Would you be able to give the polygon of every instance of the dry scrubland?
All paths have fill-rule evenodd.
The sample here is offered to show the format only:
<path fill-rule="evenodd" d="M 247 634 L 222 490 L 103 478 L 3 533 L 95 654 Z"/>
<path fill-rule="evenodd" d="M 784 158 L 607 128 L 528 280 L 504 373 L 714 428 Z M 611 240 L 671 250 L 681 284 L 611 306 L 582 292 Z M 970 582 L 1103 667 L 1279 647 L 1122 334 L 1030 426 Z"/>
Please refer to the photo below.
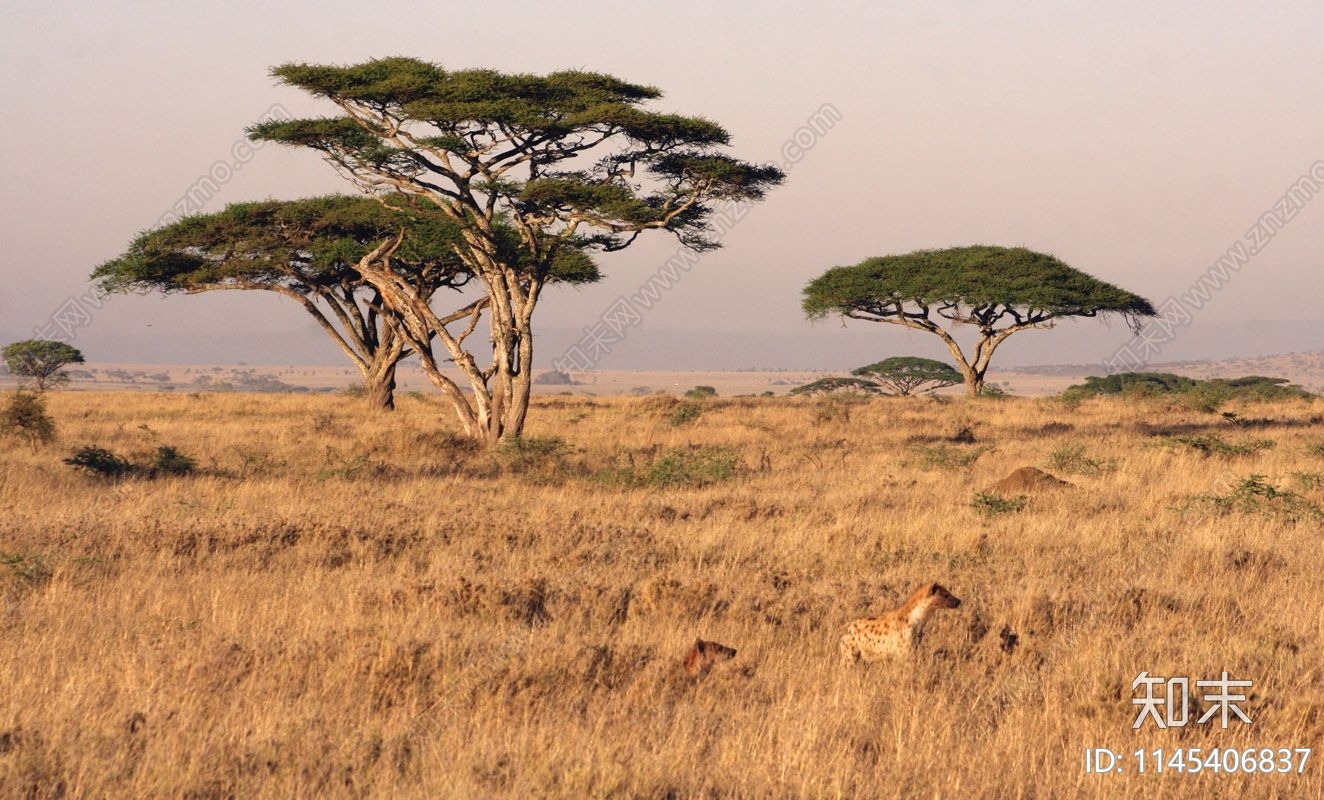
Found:
<path fill-rule="evenodd" d="M 1324 797 L 1324 575 L 1319 567 L 1321 523 L 1311 503 L 1324 504 L 1324 403 L 1297 402 L 1236 408 L 1244 423 L 1159 401 L 1089 401 L 1072 410 L 1053 400 L 721 400 L 540 398 L 524 446 L 483 454 L 457 440 L 448 412 L 433 400 L 404 397 L 395 416 L 366 417 L 349 397 L 181 396 L 63 392 L 49 398 L 61 441 L 35 454 L 11 439 L 0 454 L 0 789 L 4 797 L 1094 797 Z M 1224 670 L 1254 681 L 1250 726 L 1131 730 L 1130 682 L 1140 671 L 1211 679 Z M 1315 747 L 1305 775 L 1085 775 L 1083 748 Z M 923 580 L 939 580 L 966 602 L 937 616 L 913 661 L 841 670 L 835 641 L 845 622 L 889 608 Z M 169 444 L 199 459 L 198 475 L 104 483 L 59 462 L 84 443 L 131 455 Z M 1014 467 L 1040 466 L 1076 485 L 1004 504 L 975 497 Z M 740 648 L 738 657 L 695 682 L 678 669 L 686 648 L 698 635 Z M 945 441 L 967 427 L 975 442 Z"/>

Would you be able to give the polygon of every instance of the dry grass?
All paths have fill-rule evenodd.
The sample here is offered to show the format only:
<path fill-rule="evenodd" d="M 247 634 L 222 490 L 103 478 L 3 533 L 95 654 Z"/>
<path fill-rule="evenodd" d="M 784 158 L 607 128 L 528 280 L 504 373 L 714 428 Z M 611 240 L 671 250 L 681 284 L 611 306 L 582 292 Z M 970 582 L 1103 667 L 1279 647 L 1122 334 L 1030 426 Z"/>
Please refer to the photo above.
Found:
<path fill-rule="evenodd" d="M 1218 416 L 1150 403 L 1091 401 L 1069 410 L 1051 401 L 875 400 L 861 405 L 790 399 L 706 401 L 699 416 L 673 425 L 674 398 L 541 398 L 531 414 L 530 441 L 489 454 L 467 446 L 438 402 L 404 397 L 395 416 L 364 417 L 351 399 L 331 397 L 182 396 L 61 392 L 49 399 L 61 440 L 35 453 L 21 440 L 1 440 L 0 496 L 0 795 L 8 797 L 1074 797 L 1324 796 L 1324 752 L 1300 775 L 1085 775 L 1084 748 L 1321 747 L 1324 727 L 1323 581 L 1316 502 L 1324 506 L 1321 407 L 1305 403 L 1239 409 L 1276 422 L 1242 431 Z M 1132 730 L 1131 680 L 1139 673 L 1214 678 L 1223 670 L 1254 681 L 1250 726 Z M 940 580 L 966 603 L 934 620 L 911 661 L 841 671 L 833 654 L 842 624 L 891 607 L 922 581 Z M 59 462 L 81 445 L 97 445 L 142 461 L 167 444 L 199 460 L 196 475 L 103 482 Z M 1074 486 L 1032 495 L 1020 510 L 983 511 L 971 501 L 1016 467 L 1050 465 L 1065 450 L 1074 464 L 1108 464 L 1061 475 Z M 697 635 L 739 648 L 739 656 L 695 682 L 679 666 Z M 1233 444 L 1272 439 L 1276 445 L 1228 457 L 1171 442 L 1206 433 Z M 1291 511 L 1260 491 L 1252 504 L 1224 503 L 1253 474 L 1291 494 Z"/>

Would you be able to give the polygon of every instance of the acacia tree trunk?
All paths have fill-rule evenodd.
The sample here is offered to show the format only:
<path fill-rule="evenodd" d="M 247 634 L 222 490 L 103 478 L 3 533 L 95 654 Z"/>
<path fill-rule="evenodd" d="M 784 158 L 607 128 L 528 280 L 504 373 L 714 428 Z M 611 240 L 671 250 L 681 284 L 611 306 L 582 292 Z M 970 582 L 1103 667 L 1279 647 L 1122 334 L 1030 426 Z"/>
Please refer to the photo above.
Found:
<path fill-rule="evenodd" d="M 365 312 L 356 305 L 352 289 L 340 295 L 332 288 L 324 288 L 313 295 L 280 286 L 250 286 L 249 288 L 264 288 L 290 297 L 301 303 L 319 325 L 360 371 L 366 400 L 370 407 L 383 411 L 394 411 L 395 376 L 398 363 L 404 356 L 408 341 L 397 320 L 378 314 L 375 303 Z M 322 299 L 340 324 L 339 330 L 316 304 L 315 298 Z"/>
<path fill-rule="evenodd" d="M 983 371 L 978 371 L 970 365 L 962 363 L 961 366 L 965 379 L 965 383 L 967 390 L 967 396 L 972 397 L 978 397 L 983 393 L 985 382 L 985 377 Z"/>
<path fill-rule="evenodd" d="M 397 321 L 399 334 L 417 354 L 425 375 L 449 399 L 466 434 L 490 446 L 522 434 L 532 392 L 533 339 L 532 316 L 545 279 L 520 274 L 513 266 L 498 262 L 491 254 L 475 272 L 489 291 L 487 296 L 442 318 L 437 315 L 415 285 L 391 267 L 391 256 L 403 241 L 404 231 L 392 241 L 387 241 L 361 259 L 356 270 L 378 293 Z M 465 348 L 465 341 L 476 330 L 484 310 L 487 314 L 493 360 L 481 369 L 472 353 Z M 433 345 L 437 340 L 467 381 L 468 394 L 441 370 Z M 455 333 L 448 326 L 463 322 L 465 328 Z"/>
<path fill-rule="evenodd" d="M 986 374 L 994 352 L 1000 343 L 1016 331 L 1039 326 L 1035 324 L 1020 324 L 1001 329 L 981 329 L 981 338 L 975 347 L 973 358 L 968 358 L 956 340 L 946 331 L 931 320 L 923 318 L 894 317 L 878 320 L 929 332 L 939 336 L 947 347 L 963 376 L 968 396 L 973 398 L 981 395 L 984 391 Z"/>
<path fill-rule="evenodd" d="M 387 241 L 360 260 L 357 270 L 377 291 L 398 322 L 400 335 L 417 356 L 425 374 L 450 402 L 466 435 L 489 445 L 499 441 L 505 430 L 502 424 L 503 389 L 508 383 L 500 367 L 503 361 L 502 330 L 495 322 L 491 323 L 495 360 L 487 369 L 480 368 L 472 354 L 465 349 L 464 342 L 477 328 L 484 310 L 494 314 L 491 296 L 480 299 L 444 317 L 439 317 L 431 308 L 428 301 L 408 279 L 391 268 L 390 256 L 403 240 L 403 233 L 393 241 Z M 467 395 L 458 384 L 443 372 L 434 348 L 434 341 L 440 341 L 449 359 L 465 376 L 469 391 Z M 459 332 L 451 331 L 448 326 L 464 321 L 466 325 Z"/>
<path fill-rule="evenodd" d="M 365 394 L 370 406 L 376 409 L 384 411 L 393 411 L 395 407 L 393 394 L 396 386 L 395 375 L 397 362 L 393 361 L 373 371 L 365 370 L 363 374 Z"/>

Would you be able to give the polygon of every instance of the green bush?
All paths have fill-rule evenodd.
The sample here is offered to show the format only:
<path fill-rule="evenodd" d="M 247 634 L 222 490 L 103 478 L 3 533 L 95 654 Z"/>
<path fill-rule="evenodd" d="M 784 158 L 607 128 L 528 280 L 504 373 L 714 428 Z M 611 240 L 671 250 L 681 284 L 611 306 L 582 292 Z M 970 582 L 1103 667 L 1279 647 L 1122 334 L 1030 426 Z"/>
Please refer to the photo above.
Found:
<path fill-rule="evenodd" d="M 1287 379 L 1258 376 L 1248 376 L 1237 378 L 1201 380 L 1169 373 L 1129 372 L 1102 376 L 1088 376 L 1084 383 L 1069 387 L 1059 397 L 1072 404 L 1088 397 L 1108 395 L 1120 395 L 1136 398 L 1166 396 L 1182 399 L 1198 409 L 1213 412 L 1225 402 L 1236 400 L 1257 401 L 1310 398 L 1315 396 L 1300 387 L 1288 384 Z"/>
<path fill-rule="evenodd" d="M 117 479 L 133 476 L 152 478 L 161 474 L 186 475 L 194 473 L 197 465 L 196 460 L 171 446 L 159 446 L 150 464 L 136 463 L 107 449 L 94 446 L 86 446 L 78 449 L 70 458 L 63 459 L 63 463 L 103 478 Z"/>
<path fill-rule="evenodd" d="M 672 450 L 662 455 L 650 465 L 645 474 L 648 483 L 659 488 L 678 487 L 698 487 L 726 481 L 735 476 L 740 462 L 738 452 L 728 447 L 707 446 L 684 450 Z"/>
<path fill-rule="evenodd" d="M 993 516 L 1006 513 L 1013 513 L 1021 510 L 1028 504 L 1028 495 L 1019 495 L 1012 497 L 1007 497 L 997 494 L 980 492 L 975 495 L 971 505 L 976 511 L 986 516 Z"/>
<path fill-rule="evenodd" d="M 1272 439 L 1251 440 L 1240 443 L 1231 443 L 1214 434 L 1204 434 L 1199 436 L 1185 437 L 1175 437 L 1171 440 L 1174 444 L 1187 446 L 1199 452 L 1205 456 L 1218 455 L 1224 457 L 1236 457 L 1250 455 L 1262 450 L 1272 449 L 1276 444 Z"/>
<path fill-rule="evenodd" d="M 1085 445 L 1073 445 L 1061 448 L 1050 454 L 1048 462 L 1049 468 L 1055 472 L 1090 476 L 1094 476 L 1117 471 L 1117 459 L 1096 459 L 1085 456 Z"/>
<path fill-rule="evenodd" d="M 627 465 L 610 468 L 597 473 L 593 479 L 604 484 L 624 488 L 654 487 L 659 488 L 696 488 L 730 480 L 737 476 L 742 468 L 740 454 L 732 448 L 716 446 L 692 446 L 660 452 L 651 452 L 646 463 L 638 464 L 634 454 L 626 454 Z"/>
<path fill-rule="evenodd" d="M 973 447 L 944 444 L 914 447 L 914 452 L 920 457 L 920 467 L 927 470 L 940 469 L 960 469 L 968 466 L 975 462 L 980 456 L 992 448 L 985 446 L 977 446 Z"/>
<path fill-rule="evenodd" d="M 1263 475 L 1253 474 L 1239 482 L 1223 495 L 1201 495 L 1194 498 L 1195 502 L 1209 506 L 1221 513 L 1233 512 L 1268 516 L 1289 521 L 1297 521 L 1303 519 L 1321 519 L 1324 514 L 1318 506 L 1295 492 L 1279 489 Z"/>
<path fill-rule="evenodd" d="M 678 405 L 671 412 L 668 418 L 671 425 L 676 426 L 680 426 L 695 421 L 702 415 L 703 409 L 702 404 L 695 402 L 686 402 Z"/>
<path fill-rule="evenodd" d="M 563 455 L 569 452 L 571 448 L 562 438 L 554 436 L 542 437 L 521 437 L 506 438 L 498 447 L 498 453 L 519 460 L 525 459 L 532 460 L 538 460 Z"/>
<path fill-rule="evenodd" d="M 196 468 L 196 460 L 182 453 L 172 446 L 160 446 L 158 450 L 152 466 L 159 471 L 174 475 L 185 475 L 193 473 Z"/>
<path fill-rule="evenodd" d="M 93 446 L 86 446 L 78 449 L 70 458 L 63 459 L 63 463 L 101 477 L 116 479 L 128 476 L 136 470 L 135 466 L 126 459 L 106 449 Z"/>

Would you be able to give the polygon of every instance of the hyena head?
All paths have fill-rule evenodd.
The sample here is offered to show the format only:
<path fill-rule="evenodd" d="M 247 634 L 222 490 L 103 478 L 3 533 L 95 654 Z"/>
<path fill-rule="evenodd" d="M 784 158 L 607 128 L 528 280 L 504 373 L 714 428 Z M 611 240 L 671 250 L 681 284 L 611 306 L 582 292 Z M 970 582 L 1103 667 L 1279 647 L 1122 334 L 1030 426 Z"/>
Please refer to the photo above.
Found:
<path fill-rule="evenodd" d="M 716 663 L 734 658 L 737 653 L 736 649 L 714 642 L 697 639 L 688 652 L 684 662 L 686 672 L 693 678 L 708 672 Z"/>
<path fill-rule="evenodd" d="M 951 609 L 958 608 L 961 604 L 961 600 L 950 593 L 946 588 L 939 584 L 935 583 L 931 583 L 928 587 L 927 596 L 933 608 L 944 608 Z"/>

